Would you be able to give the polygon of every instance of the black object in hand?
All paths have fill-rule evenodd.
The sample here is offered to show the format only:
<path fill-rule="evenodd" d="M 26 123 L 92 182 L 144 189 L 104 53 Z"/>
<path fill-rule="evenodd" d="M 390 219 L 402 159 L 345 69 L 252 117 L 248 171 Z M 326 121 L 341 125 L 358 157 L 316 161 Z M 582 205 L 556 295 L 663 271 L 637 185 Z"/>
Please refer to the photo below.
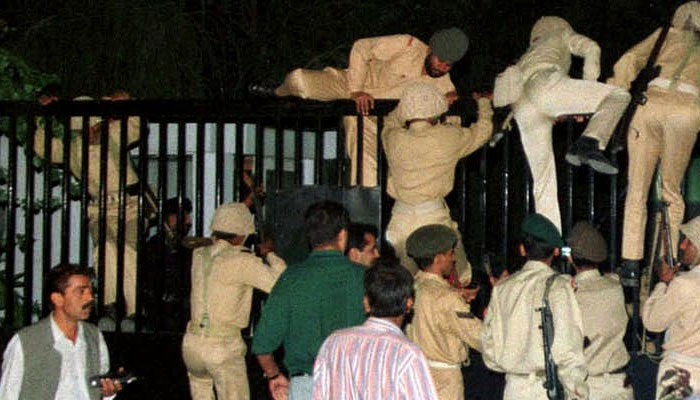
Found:
<path fill-rule="evenodd" d="M 139 379 L 131 372 L 126 373 L 114 373 L 94 376 L 90 377 L 89 382 L 88 381 L 90 387 L 101 387 L 101 379 L 110 379 L 116 382 L 119 382 L 123 387 Z"/>

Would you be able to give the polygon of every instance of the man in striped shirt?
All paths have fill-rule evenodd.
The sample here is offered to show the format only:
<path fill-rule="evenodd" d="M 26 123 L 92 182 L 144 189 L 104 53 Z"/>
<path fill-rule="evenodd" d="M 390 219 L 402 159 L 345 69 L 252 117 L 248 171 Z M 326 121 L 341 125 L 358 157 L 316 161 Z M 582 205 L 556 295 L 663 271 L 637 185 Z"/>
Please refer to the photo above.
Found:
<path fill-rule="evenodd" d="M 419 347 L 406 338 L 400 328 L 406 315 L 413 305 L 413 280 L 409 272 L 399 265 L 386 265 L 381 263 L 365 271 L 364 277 L 365 294 L 363 304 L 370 317 L 363 325 L 337 331 L 328 337 L 321 347 L 315 362 L 313 378 L 313 399 L 380 399 L 384 400 L 403 399 L 438 399 L 426 359 Z"/>

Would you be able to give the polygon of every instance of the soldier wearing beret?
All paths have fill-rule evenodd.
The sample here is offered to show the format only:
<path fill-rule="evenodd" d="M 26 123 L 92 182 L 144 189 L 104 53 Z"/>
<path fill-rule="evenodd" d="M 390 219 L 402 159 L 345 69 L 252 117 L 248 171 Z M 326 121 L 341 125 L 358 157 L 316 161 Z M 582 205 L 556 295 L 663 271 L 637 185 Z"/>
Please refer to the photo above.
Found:
<path fill-rule="evenodd" d="M 182 347 L 184 361 L 187 368 L 192 400 L 212 399 L 215 386 L 218 399 L 227 400 L 246 400 L 250 397 L 245 363 L 246 345 L 239 331 L 248 326 L 254 287 L 268 293 L 286 267 L 285 262 L 274 254 L 269 247 L 261 246 L 259 250 L 270 266 L 264 264 L 263 260 L 243 247 L 246 237 L 254 232 L 254 218 L 244 203 L 229 203 L 220 205 L 215 211 L 211 227 L 214 244 L 195 250 L 193 256 L 191 301 L 191 318 L 188 324 Z"/>
<path fill-rule="evenodd" d="M 398 99 L 408 85 L 418 82 L 426 82 L 435 85 L 450 103 L 457 99 L 457 93 L 449 75 L 452 66 L 466 54 L 470 39 L 459 29 L 453 27 L 435 32 L 427 45 L 416 37 L 406 34 L 401 34 L 359 39 L 353 45 L 349 57 L 348 68 L 343 70 L 330 67 L 320 70 L 296 69 L 287 75 L 283 84 L 274 91 L 277 96 L 295 96 L 303 98 L 326 101 L 340 99 L 354 99 L 358 113 L 366 116 L 373 107 L 374 99 Z M 377 121 L 375 117 L 363 117 L 362 186 L 377 186 Z M 351 180 L 354 185 L 357 174 L 357 119 L 353 117 L 345 117 L 343 122 L 346 134 L 346 147 L 351 163 Z"/>
<path fill-rule="evenodd" d="M 446 279 L 454 267 L 455 259 L 455 247 L 458 239 L 457 235 L 452 229 L 442 225 L 433 224 L 421 227 L 411 234 L 407 241 L 407 252 L 415 261 L 420 269 L 415 276 L 415 293 L 414 316 L 410 325 L 406 327 L 407 336 L 419 346 L 427 358 L 433 380 L 440 399 L 464 399 L 464 389 L 461 365 L 468 357 L 470 347 L 481 352 L 481 321 L 472 314 L 470 307 L 460 292 L 449 284 Z"/>
<path fill-rule="evenodd" d="M 558 229 L 550 220 L 538 213 L 527 216 L 521 228 L 522 240 L 518 252 L 528 260 L 521 269 L 494 287 L 482 329 L 483 358 L 487 367 L 493 370 L 506 373 L 504 400 L 546 399 L 547 395 L 544 387 L 545 371 L 543 340 L 541 327 L 541 315 L 536 309 L 542 306 L 547 280 L 557 272 L 550 267 L 554 259 L 559 256 L 561 248 L 564 244 Z M 588 399 L 587 373 L 586 362 L 583 352 L 584 340 L 582 316 L 568 276 L 561 275 L 555 277 L 551 283 L 548 299 L 553 317 L 554 335 L 551 351 L 552 358 L 558 367 L 558 377 L 564 389 L 567 399 Z"/>
<path fill-rule="evenodd" d="M 574 225 L 569 240 L 571 255 L 568 261 L 572 264 L 576 272 L 575 281 L 575 295 L 582 313 L 584 332 L 584 352 L 589 375 L 587 381 L 589 387 L 591 400 L 605 400 L 609 399 L 630 400 L 634 398 L 631 386 L 625 387 L 625 368 L 630 358 L 623 341 L 628 321 L 623 291 L 619 281 L 610 275 L 602 276 L 597 266 L 607 258 L 607 245 L 601 233 L 590 222 L 582 221 Z"/>
<path fill-rule="evenodd" d="M 417 271 L 415 263 L 406 253 L 406 238 L 419 227 L 431 224 L 440 224 L 455 230 L 457 240 L 455 249 L 456 267 L 459 282 L 466 284 L 471 280 L 471 267 L 465 253 L 459 233 L 444 199 L 453 189 L 455 168 L 459 160 L 480 148 L 492 134 L 492 109 L 488 97 L 473 95 L 478 104 L 478 120 L 468 128 L 439 122 L 439 117 L 448 110 L 447 101 L 437 88 L 427 83 L 417 83 L 408 87 L 402 96 L 397 108 L 388 116 L 382 138 L 388 164 L 387 192 L 395 201 L 386 233 L 387 240 L 394 248 L 403 265 L 413 273 Z"/>

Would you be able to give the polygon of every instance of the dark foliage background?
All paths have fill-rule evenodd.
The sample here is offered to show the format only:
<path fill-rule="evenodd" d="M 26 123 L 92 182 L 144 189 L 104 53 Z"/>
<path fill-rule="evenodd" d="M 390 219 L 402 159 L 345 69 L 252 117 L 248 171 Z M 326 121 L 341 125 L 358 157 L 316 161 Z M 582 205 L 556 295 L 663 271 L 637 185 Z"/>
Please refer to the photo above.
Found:
<path fill-rule="evenodd" d="M 26 60 L 33 68 L 59 76 L 66 95 L 102 95 L 120 87 L 141 98 L 199 98 L 230 99 L 243 97 L 248 82 L 279 83 L 287 71 L 297 67 L 320 68 L 326 65 L 345 66 L 352 42 L 358 38 L 396 33 L 410 33 L 426 41 L 435 29 L 457 25 L 469 33 L 472 43 L 468 56 L 455 67 L 453 78 L 460 91 L 490 89 L 495 75 L 524 51 L 532 24 L 541 15 L 560 15 L 569 21 L 576 30 L 598 41 L 603 50 L 603 77 L 609 76 L 613 62 L 629 47 L 651 33 L 678 4 L 675 0 L 454 0 L 448 1 L 400 0 L 15 0 L 3 0 L 0 4 L 0 17 L 7 22 L 0 45 Z"/>

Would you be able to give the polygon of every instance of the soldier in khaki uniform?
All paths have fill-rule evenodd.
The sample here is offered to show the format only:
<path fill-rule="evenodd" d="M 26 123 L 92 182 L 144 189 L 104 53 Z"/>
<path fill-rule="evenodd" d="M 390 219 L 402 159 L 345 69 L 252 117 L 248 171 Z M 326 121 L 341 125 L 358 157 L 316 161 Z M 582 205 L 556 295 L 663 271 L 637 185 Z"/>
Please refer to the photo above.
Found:
<path fill-rule="evenodd" d="M 489 98 L 474 96 L 478 103 L 478 121 L 467 128 L 438 122 L 439 117 L 447 111 L 448 103 L 440 91 L 430 84 L 422 83 L 412 85 L 405 91 L 396 110 L 389 115 L 382 137 L 388 164 L 387 193 L 396 200 L 386 234 L 387 239 L 395 249 L 401 263 L 413 273 L 417 271 L 415 264 L 406 254 L 405 239 L 419 227 L 430 224 L 441 224 L 451 228 L 457 232 L 456 265 L 460 283 L 468 283 L 471 279 L 471 268 L 466 256 L 456 223 L 452 220 L 444 198 L 453 188 L 455 168 L 459 160 L 475 151 L 486 142 L 492 133 L 492 110 Z"/>
<path fill-rule="evenodd" d="M 116 302 L 118 213 L 119 207 L 119 158 L 120 152 L 121 120 L 108 119 L 107 178 L 106 182 L 107 200 L 105 250 L 104 305 Z M 88 174 L 87 189 L 92 199 L 88 206 L 89 228 L 93 242 L 93 255 L 96 266 L 98 257 L 99 199 L 101 165 L 100 161 L 101 145 L 100 140 L 102 119 L 98 117 L 90 117 L 88 139 Z M 126 316 L 132 316 L 136 310 L 136 300 L 137 257 L 136 250 L 138 222 L 137 217 L 137 196 L 127 195 L 126 200 L 124 262 L 124 293 L 126 304 Z M 79 181 L 82 177 L 83 117 L 72 117 L 70 123 L 70 130 L 75 133 L 70 142 L 70 171 Z M 129 117 L 127 124 L 127 145 L 140 139 L 140 117 Z M 62 163 L 64 155 L 63 139 L 51 138 L 51 163 Z M 35 151 L 40 157 L 44 158 L 46 136 L 43 124 L 39 123 L 35 133 Z M 134 187 L 139 183 L 138 175 L 127 158 L 125 174 L 127 187 Z M 102 99 L 115 101 L 129 99 L 129 93 L 117 92 L 111 96 Z M 46 106 L 57 97 L 39 99 Z M 74 100 L 93 100 L 84 96 Z"/>
<path fill-rule="evenodd" d="M 584 352 L 589 375 L 587 381 L 590 393 L 589 400 L 630 400 L 634 398 L 631 386 L 625 387 L 625 369 L 630 358 L 623 341 L 628 321 L 623 291 L 619 280 L 609 275 L 601 276 L 597 266 L 607 258 L 607 245 L 602 235 L 592 224 L 586 221 L 581 221 L 574 225 L 569 240 L 571 251 L 569 262 L 573 264 L 576 273 L 575 280 L 575 295 L 582 312 L 584 333 Z"/>
<path fill-rule="evenodd" d="M 407 85 L 418 82 L 428 82 L 436 86 L 441 93 L 451 102 L 457 99 L 457 94 L 448 74 L 454 63 L 460 60 L 466 52 L 469 42 L 467 36 L 457 28 L 439 30 L 432 36 L 428 45 L 411 35 L 403 34 L 360 39 L 354 43 L 349 58 L 349 67 L 344 70 L 328 67 L 320 71 L 315 70 L 299 69 L 290 72 L 285 79 L 284 83 L 275 90 L 277 96 L 291 96 L 324 101 L 340 99 L 353 99 L 357 105 L 357 111 L 363 115 L 367 115 L 372 107 L 374 99 L 399 99 Z M 363 126 L 362 186 L 377 186 L 377 121 L 375 117 L 364 117 Z M 343 121 L 346 134 L 346 149 L 351 160 L 351 180 L 354 185 L 357 174 L 357 119 L 353 117 L 345 117 Z"/>
<path fill-rule="evenodd" d="M 664 263 L 658 270 L 660 281 L 642 307 L 641 316 L 645 327 L 652 332 L 666 332 L 663 347 L 663 359 L 660 364 L 657 379 L 657 398 L 660 398 L 661 390 L 660 382 L 665 372 L 675 367 L 684 369 L 690 372 L 690 384 L 695 395 L 700 395 L 700 295 L 700 228 L 700 217 L 696 217 L 687 223 L 680 226 L 680 231 L 683 235 L 678 248 L 679 260 L 682 264 L 690 266 L 690 271 L 682 273 L 676 273 Z"/>
<path fill-rule="evenodd" d="M 411 234 L 407 241 L 407 253 L 415 260 L 421 270 L 416 274 L 414 285 L 415 291 L 414 316 L 410 325 L 406 328 L 407 336 L 420 347 L 427 359 L 440 400 L 455 399 L 464 399 L 464 387 L 461 366 L 468 358 L 470 347 L 481 352 L 481 321 L 472 314 L 469 306 L 458 289 L 453 288 L 446 279 L 454 267 L 455 259 L 455 246 L 458 240 L 457 234 L 451 229 L 443 225 L 428 225 L 420 228 Z"/>
<path fill-rule="evenodd" d="M 191 316 L 183 342 L 183 358 L 187 367 L 191 395 L 194 400 L 214 399 L 214 386 L 219 400 L 250 399 L 245 360 L 246 345 L 239 331 L 248 325 L 252 299 L 253 287 L 269 292 L 286 267 L 285 263 L 268 248 L 261 244 L 261 253 L 267 260 L 269 266 L 242 246 L 246 237 L 254 232 L 254 217 L 243 203 L 230 203 L 219 206 L 214 213 L 211 229 L 215 240 L 212 245 L 197 249 L 193 255 L 191 302 Z"/>
<path fill-rule="evenodd" d="M 670 29 L 655 64 L 661 67 L 659 76 L 650 82 L 646 94 L 646 103 L 638 107 L 631 123 L 627 139 L 629 158 L 627 195 L 625 202 L 622 241 L 622 257 L 632 263 L 630 267 L 638 271 L 638 264 L 644 255 L 644 240 L 647 217 L 647 199 L 655 168 L 658 162 L 662 173 L 662 196 L 669 204 L 669 215 L 674 252 L 678 238 L 678 227 L 683 218 L 685 206 L 679 186 L 687 168 L 700 124 L 700 1 L 690 1 L 680 6 L 675 12 Z M 645 64 L 661 31 L 657 30 L 623 55 L 614 66 L 614 76 L 607 82 L 627 89 Z"/>
<path fill-rule="evenodd" d="M 600 72 L 600 48 L 596 42 L 576 32 L 564 19 L 554 16 L 546 16 L 539 19 L 532 28 L 529 47 L 512 70 L 519 71 L 518 95 L 513 95 L 513 112 L 521 134 L 521 139 L 533 178 L 533 193 L 536 211 L 550 219 L 561 232 L 561 221 L 557 190 L 557 176 L 552 144 L 552 129 L 554 121 L 561 115 L 593 113 L 582 136 L 567 153 L 566 160 L 575 165 L 587 164 L 597 171 L 606 174 L 617 174 L 617 167 L 602 154 L 630 99 L 630 95 L 626 91 L 614 86 L 597 82 Z M 568 74 L 573 55 L 584 58 L 583 79 L 571 79 Z"/>
<path fill-rule="evenodd" d="M 504 400 L 547 400 L 547 395 L 543 385 L 545 378 L 544 352 L 540 313 L 535 310 L 543 305 L 543 297 L 547 280 L 556 273 L 551 266 L 554 259 L 559 256 L 563 241 L 556 226 L 541 214 L 530 214 L 524 221 L 521 229 L 523 238 L 518 250 L 527 260 L 522 269 L 494 286 L 490 303 L 488 307 L 482 330 L 483 359 L 487 367 L 493 370 L 506 373 Z M 551 349 L 552 358 L 558 367 L 558 375 L 567 399 L 588 399 L 586 360 L 583 353 L 584 344 L 583 319 L 568 276 L 559 275 L 552 282 L 549 294 L 549 301 L 553 317 L 554 337 Z"/>

